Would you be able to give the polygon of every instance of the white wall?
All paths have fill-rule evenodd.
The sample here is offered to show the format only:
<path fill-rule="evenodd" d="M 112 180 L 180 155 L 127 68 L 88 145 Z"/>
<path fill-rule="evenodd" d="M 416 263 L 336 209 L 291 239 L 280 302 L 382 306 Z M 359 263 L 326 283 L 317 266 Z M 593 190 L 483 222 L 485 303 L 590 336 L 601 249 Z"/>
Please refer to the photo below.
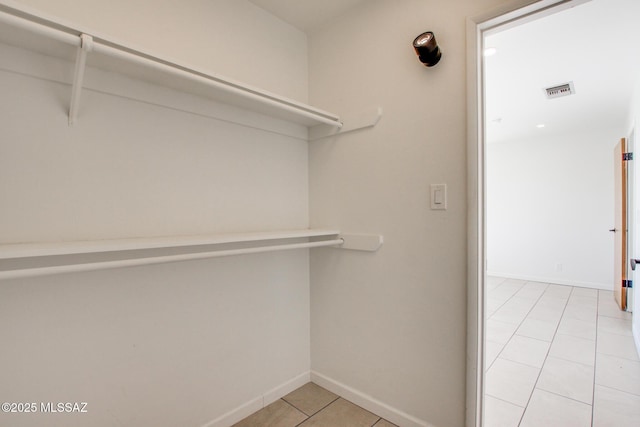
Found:
<path fill-rule="evenodd" d="M 380 232 L 386 241 L 377 254 L 322 250 L 314 251 L 311 256 L 311 333 L 312 377 L 324 385 L 340 390 L 361 404 L 378 410 L 392 421 L 406 425 L 463 426 L 465 415 L 466 251 L 466 167 L 465 18 L 490 9 L 502 1 L 477 1 L 373 0 L 310 37 L 310 103 L 340 113 L 381 105 L 385 112 L 377 127 L 310 143 L 310 199 L 312 227 L 331 225 L 354 232 Z M 426 30 L 434 31 L 444 53 L 438 65 L 428 70 L 419 63 L 410 44 L 417 35 Z M 447 183 L 449 192 L 448 211 L 429 210 L 429 187 L 431 183 Z"/>
<path fill-rule="evenodd" d="M 9 4 L 13 3 L 33 8 L 39 12 L 55 16 L 88 29 L 90 33 L 108 36 L 112 40 L 156 54 L 166 59 L 172 59 L 207 72 L 224 76 L 303 102 L 307 101 L 307 42 L 306 35 L 246 0 L 189 0 L 177 2 L 173 0 L 82 0 L 3 0 Z"/>
<path fill-rule="evenodd" d="M 616 130 L 579 134 L 546 136 L 541 128 L 539 137 L 528 140 L 487 144 L 487 274 L 538 281 L 613 290 L 613 233 L 607 231 L 613 227 L 613 148 L 623 135 Z"/>
<path fill-rule="evenodd" d="M 635 206 L 635 212 L 632 212 L 635 229 L 635 235 L 632 239 L 633 248 L 631 250 L 630 257 L 640 258 L 640 173 L 636 162 L 633 166 L 634 174 L 634 186 L 633 186 Z M 638 284 L 638 280 L 640 280 L 640 271 L 636 270 L 635 272 L 631 272 L 631 278 L 634 283 L 633 295 L 631 300 L 633 314 L 632 323 L 632 328 L 638 354 L 640 355 L 640 296 Z M 634 131 L 635 137 L 635 145 L 634 149 L 637 154 L 640 145 L 638 138 L 640 135 L 640 78 L 635 86 L 633 98 L 630 113 L 630 123 L 629 132 Z"/>
<path fill-rule="evenodd" d="M 261 407 L 280 392 L 308 378 L 310 366 L 309 260 L 307 250 L 1 282 L 0 287 L 0 334 L 6 341 L 0 356 L 0 396 L 8 402 L 88 402 L 88 414 L 54 415 L 0 414 L 0 424 L 16 426 L 202 426 L 221 417 L 220 427 Z M 72 128 L 66 122 L 73 65 L 0 45 L 0 153 L 0 233 L 3 242 L 46 241 L 301 228 L 308 226 L 308 182 L 307 145 L 305 140 L 211 118 L 205 112 L 223 109 L 209 101 L 88 70 L 90 90 L 83 91 L 79 122 Z M 187 2 L 125 1 L 44 1 L 25 1 L 64 18 L 170 56 L 217 71 L 241 80 L 251 72 L 253 83 L 300 98 L 306 98 L 306 36 L 244 1 Z M 262 58 L 251 67 L 235 49 L 218 49 L 227 39 L 246 47 L 255 37 L 260 32 Z M 180 48 L 174 39 L 191 40 L 190 35 L 198 36 Z M 117 81 L 120 93 L 109 89 Z M 125 5 L 135 13 L 124 13 Z"/>

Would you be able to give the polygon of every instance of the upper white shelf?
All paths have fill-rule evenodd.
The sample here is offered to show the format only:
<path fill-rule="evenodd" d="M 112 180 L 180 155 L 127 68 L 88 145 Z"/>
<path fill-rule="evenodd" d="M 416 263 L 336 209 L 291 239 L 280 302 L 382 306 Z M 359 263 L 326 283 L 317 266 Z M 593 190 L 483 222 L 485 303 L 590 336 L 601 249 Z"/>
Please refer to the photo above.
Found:
<path fill-rule="evenodd" d="M 197 247 L 235 243 L 254 243 L 279 240 L 335 236 L 339 235 L 339 231 L 335 230 L 313 229 L 304 229 L 302 230 L 293 230 L 247 233 L 236 233 L 205 235 L 155 237 L 147 238 L 109 239 L 101 240 L 40 243 L 24 243 L 0 245 L 0 260 L 63 255 L 74 255 L 94 253 L 119 252 L 123 251 L 186 247 Z"/>
<path fill-rule="evenodd" d="M 340 118 L 336 115 L 290 99 L 222 77 L 155 56 L 67 26 L 57 22 L 0 4 L 0 42 L 76 62 L 76 68 L 74 80 L 74 92 L 79 92 L 82 86 L 82 76 L 86 65 L 123 74 L 138 79 L 173 89 L 209 98 L 219 102 L 309 127 L 322 124 L 338 128 L 342 126 Z M 77 108 L 78 96 L 73 96 L 70 108 L 72 113 Z"/>

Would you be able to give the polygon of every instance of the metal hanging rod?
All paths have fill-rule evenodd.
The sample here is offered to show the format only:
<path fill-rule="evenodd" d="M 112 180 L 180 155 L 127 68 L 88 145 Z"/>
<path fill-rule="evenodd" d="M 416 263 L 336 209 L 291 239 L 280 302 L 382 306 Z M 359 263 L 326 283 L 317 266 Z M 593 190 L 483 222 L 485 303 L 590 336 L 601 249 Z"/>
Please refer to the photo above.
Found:
<path fill-rule="evenodd" d="M 241 99 L 248 100 L 255 103 L 292 114 L 301 118 L 309 119 L 317 124 L 326 124 L 339 129 L 343 125 L 338 117 L 330 113 L 322 111 L 313 107 L 273 95 L 266 92 L 182 66 L 108 41 L 104 39 L 94 38 L 89 35 L 65 26 L 33 16 L 33 20 L 0 11 L 0 23 L 19 28 L 78 48 L 74 79 L 72 101 L 70 108 L 69 123 L 73 124 L 76 118 L 79 104 L 80 94 L 86 59 L 89 52 L 94 52 L 124 60 L 128 62 L 146 66 L 174 76 L 182 77 L 206 86 L 225 92 Z"/>
<path fill-rule="evenodd" d="M 320 123 L 327 124 L 339 128 L 344 125 L 338 120 L 332 119 L 309 110 L 308 107 L 296 106 L 285 101 L 262 93 L 256 92 L 242 86 L 233 84 L 199 72 L 170 63 L 150 57 L 143 56 L 102 43 L 98 41 L 94 41 L 93 48 L 94 52 L 121 59 L 153 68 L 180 77 L 184 77 L 202 84 L 226 91 L 226 92 L 259 102 L 304 117 L 312 119 Z"/>
<path fill-rule="evenodd" d="M 231 256 L 290 250 L 334 246 L 341 246 L 344 242 L 343 237 L 338 239 L 326 240 L 314 242 L 308 242 L 235 249 L 213 251 L 194 253 L 162 256 L 99 262 L 32 268 L 4 271 L 0 272 L 0 280 L 26 278 L 57 274 L 81 272 L 159 264 Z"/>
<path fill-rule="evenodd" d="M 65 31 L 43 24 L 5 12 L 0 12 L 0 23 L 6 24 L 10 26 L 26 30 L 31 32 L 53 40 L 77 47 L 81 46 L 80 33 L 81 32 Z"/>

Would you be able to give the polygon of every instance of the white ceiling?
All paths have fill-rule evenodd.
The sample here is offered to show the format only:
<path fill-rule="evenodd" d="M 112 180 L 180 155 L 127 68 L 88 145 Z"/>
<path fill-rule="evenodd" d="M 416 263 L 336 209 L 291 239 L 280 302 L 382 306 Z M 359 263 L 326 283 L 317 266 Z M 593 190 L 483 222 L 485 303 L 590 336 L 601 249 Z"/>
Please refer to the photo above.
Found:
<path fill-rule="evenodd" d="M 633 87 L 639 79 L 640 73 L 640 0 L 592 0 L 568 9 L 503 30 L 487 37 L 485 44 L 499 49 L 496 55 L 485 58 L 487 140 L 491 142 L 529 138 L 533 135 L 546 135 L 568 133 L 596 126 L 626 130 Z M 258 6 L 307 33 L 311 33 L 354 8 L 361 7 L 367 0 L 249 0 Z M 570 81 L 574 83 L 576 94 L 568 97 L 547 100 L 543 88 Z M 540 124 L 544 124 L 545 128 L 536 128 Z"/>
<path fill-rule="evenodd" d="M 626 131 L 633 87 L 640 79 L 640 0 L 593 0 L 537 20 L 502 31 L 485 39 L 485 46 L 497 47 L 498 53 L 485 59 L 487 140 L 491 142 L 528 138 L 534 135 L 562 134 L 599 127 L 616 128 Z M 574 82 L 576 94 L 566 97 L 547 100 L 543 88 L 569 82 Z M 536 128 L 540 124 L 544 124 L 545 128 Z"/>
<path fill-rule="evenodd" d="M 248 0 L 253 3 L 290 24 L 307 33 L 310 33 L 319 29 L 325 24 L 345 13 L 352 8 L 368 0 Z"/>

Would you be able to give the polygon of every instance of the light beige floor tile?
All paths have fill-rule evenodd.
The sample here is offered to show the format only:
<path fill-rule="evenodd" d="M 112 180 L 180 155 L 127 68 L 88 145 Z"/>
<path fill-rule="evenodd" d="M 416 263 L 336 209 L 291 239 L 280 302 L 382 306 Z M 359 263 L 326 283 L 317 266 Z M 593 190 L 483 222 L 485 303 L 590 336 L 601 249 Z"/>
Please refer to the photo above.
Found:
<path fill-rule="evenodd" d="M 498 357 L 487 373 L 485 390 L 486 394 L 519 406 L 525 407 L 534 388 L 540 369 L 503 359 Z"/>
<path fill-rule="evenodd" d="M 502 350 L 504 348 L 505 344 L 493 342 L 494 341 L 485 341 L 485 373 L 489 369 L 498 356 Z"/>
<path fill-rule="evenodd" d="M 620 427 L 640 425 L 640 363 L 631 332 L 631 314 L 619 309 L 610 291 L 509 280 L 493 279 L 490 291 L 497 291 L 492 319 L 493 328 L 487 323 L 487 335 L 492 334 L 493 342 L 487 342 L 485 360 L 487 364 L 485 404 L 485 427 L 516 427 L 521 417 L 520 427 L 584 427 L 591 426 L 591 407 L 589 403 L 593 402 L 593 427 Z M 541 356 L 536 354 L 535 340 L 544 341 L 552 340 L 542 370 L 519 362 L 538 364 Z M 526 300 L 536 304 L 527 307 Z M 594 381 L 596 390 L 593 395 Z"/>
<path fill-rule="evenodd" d="M 283 397 L 284 400 L 307 415 L 310 416 L 322 409 L 338 398 L 339 396 L 311 382 L 310 382 Z"/>
<path fill-rule="evenodd" d="M 593 400 L 594 368 L 590 366 L 552 357 L 548 357 L 545 363 L 537 383 L 536 388 L 550 392 L 591 405 Z"/>
<path fill-rule="evenodd" d="M 553 295 L 549 295 L 543 294 L 543 296 L 538 300 L 537 305 L 550 307 L 564 309 L 568 301 L 568 297 L 558 297 Z"/>
<path fill-rule="evenodd" d="M 536 300 L 542 296 L 549 284 L 538 282 L 528 282 L 513 296 L 521 298 L 535 299 Z"/>
<path fill-rule="evenodd" d="M 551 393 L 542 390 L 536 389 L 533 393 L 531 400 L 524 414 L 520 427 L 591 427 L 592 406 Z"/>
<path fill-rule="evenodd" d="M 577 320 L 585 322 L 589 322 L 595 325 L 597 318 L 597 307 L 574 306 L 567 305 L 564 312 L 563 317 L 564 318 Z"/>
<path fill-rule="evenodd" d="M 505 304 L 506 301 L 494 299 L 494 298 L 489 297 L 486 302 L 485 309 L 487 315 L 486 317 L 488 318 L 493 314 L 501 307 Z"/>
<path fill-rule="evenodd" d="M 514 304 L 512 305 L 517 306 L 527 311 L 528 313 L 535 306 L 538 301 L 534 298 L 520 298 L 520 297 L 516 295 L 509 302 L 509 304 Z"/>
<path fill-rule="evenodd" d="M 532 319 L 545 321 L 549 322 L 553 322 L 558 324 L 563 314 L 564 308 L 564 303 L 558 306 L 553 306 L 545 304 L 539 302 L 527 315 L 527 319 Z"/>
<path fill-rule="evenodd" d="M 527 317 L 522 323 L 515 333 L 518 335 L 541 340 L 551 342 L 556 332 L 558 326 L 558 322 L 547 321 L 534 319 Z"/>
<path fill-rule="evenodd" d="M 500 355 L 501 358 L 524 364 L 538 368 L 542 368 L 550 346 L 549 342 L 521 336 L 515 334 L 505 346 Z"/>
<path fill-rule="evenodd" d="M 602 294 L 599 298 L 598 303 L 598 315 L 603 316 L 616 318 L 628 320 L 632 320 L 631 319 L 632 314 L 628 312 L 622 311 L 617 304 L 611 293 L 611 296 L 607 295 L 603 297 Z"/>
<path fill-rule="evenodd" d="M 340 398 L 301 424 L 301 427 L 371 427 L 381 418 L 342 398 Z"/>
<path fill-rule="evenodd" d="M 596 384 L 634 394 L 640 396 L 640 361 L 636 361 L 603 354 L 597 354 L 596 361 L 596 376 L 595 380 Z"/>
<path fill-rule="evenodd" d="M 512 286 L 522 286 L 528 281 L 524 280 L 511 278 L 507 278 L 504 283 L 504 284 Z"/>
<path fill-rule="evenodd" d="M 523 285 L 523 283 L 520 284 L 504 282 L 504 283 L 491 290 L 489 296 L 494 299 L 506 301 L 513 297 L 520 289 Z"/>
<path fill-rule="evenodd" d="M 487 276 L 485 280 L 485 287 L 489 292 L 494 289 L 505 281 L 506 279 L 504 278 L 492 276 Z"/>
<path fill-rule="evenodd" d="M 568 306 L 586 307 L 593 309 L 597 309 L 598 303 L 597 298 L 586 297 L 572 294 L 568 301 Z"/>
<path fill-rule="evenodd" d="M 632 336 L 632 321 L 630 320 L 621 319 L 603 316 L 599 316 L 598 323 L 598 331 L 606 333 L 616 334 L 621 335 Z"/>
<path fill-rule="evenodd" d="M 520 308 L 527 311 L 534 307 L 535 306 L 537 301 L 535 299 L 529 298 L 523 298 L 516 295 L 514 297 L 507 302 L 507 305 Z"/>
<path fill-rule="evenodd" d="M 598 290 L 599 299 L 600 298 L 604 299 L 609 298 L 611 299 L 615 297 L 614 296 L 613 291 L 609 290 Z"/>
<path fill-rule="evenodd" d="M 254 427 L 258 426 L 265 427 L 292 427 L 296 426 L 305 420 L 307 416 L 282 400 L 280 399 L 260 410 L 232 426 L 235 427 Z"/>
<path fill-rule="evenodd" d="M 634 341 L 633 337 L 621 335 L 598 332 L 598 341 L 597 350 L 599 354 L 605 354 L 637 361 L 640 360 Z"/>
<path fill-rule="evenodd" d="M 509 323 L 520 324 L 527 315 L 535 303 L 535 300 L 513 297 L 497 310 L 491 317 L 491 319 Z"/>
<path fill-rule="evenodd" d="M 557 333 L 567 335 L 583 338 L 595 341 L 596 337 L 596 324 L 592 322 L 587 322 L 580 320 L 570 318 L 566 317 L 563 317 L 560 323 Z"/>
<path fill-rule="evenodd" d="M 572 290 L 572 286 L 568 286 L 560 285 L 550 284 L 545 291 L 545 295 L 563 298 L 569 298 Z"/>
<path fill-rule="evenodd" d="M 596 345 L 595 341 L 585 339 L 557 333 L 551 345 L 549 356 L 557 357 L 562 359 L 585 364 L 590 366 L 594 366 L 595 360 L 595 351 Z"/>
<path fill-rule="evenodd" d="M 498 321 L 493 319 L 489 319 L 486 323 L 486 340 L 491 341 L 498 343 L 505 344 L 509 341 L 515 332 L 518 326 L 517 324 Z"/>
<path fill-rule="evenodd" d="M 594 404 L 594 411 L 593 427 L 637 427 L 640 419 L 640 396 L 634 395 L 602 386 L 596 385 L 595 389 Z"/>
<path fill-rule="evenodd" d="M 524 412 L 524 408 L 502 400 L 495 398 L 491 396 L 487 396 L 485 400 L 484 427 L 518 427 L 518 425 Z"/>
<path fill-rule="evenodd" d="M 589 288 L 574 287 L 572 291 L 571 296 L 576 296 L 587 297 L 595 299 L 599 298 L 598 297 L 598 290 Z"/>
<path fill-rule="evenodd" d="M 397 425 L 390 422 L 386 420 L 382 419 L 381 419 L 373 426 L 376 427 L 398 427 Z"/>

